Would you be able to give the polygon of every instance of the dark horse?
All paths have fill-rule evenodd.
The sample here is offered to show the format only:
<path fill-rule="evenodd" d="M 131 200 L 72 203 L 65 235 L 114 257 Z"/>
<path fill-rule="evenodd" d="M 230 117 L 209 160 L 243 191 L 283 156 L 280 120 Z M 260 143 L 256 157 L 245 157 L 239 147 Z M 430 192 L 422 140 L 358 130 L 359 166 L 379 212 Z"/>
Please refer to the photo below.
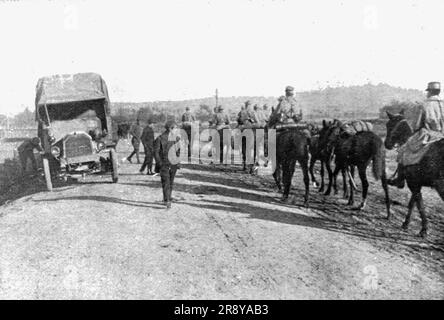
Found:
<path fill-rule="evenodd" d="M 341 123 L 339 122 L 331 125 L 329 130 L 324 131 L 322 140 L 327 141 L 327 153 L 330 152 L 334 153 L 336 167 L 333 173 L 334 179 L 341 170 L 344 177 L 346 171 L 350 169 L 349 181 L 350 187 L 349 200 L 348 205 L 354 205 L 353 182 L 354 167 L 357 167 L 362 184 L 362 201 L 358 209 L 363 209 L 366 205 L 369 184 L 367 179 L 366 170 L 371 161 L 373 164 L 372 169 L 375 180 L 381 179 L 383 188 L 385 193 L 385 200 L 387 212 L 387 219 L 390 219 L 390 203 L 385 168 L 385 149 L 381 138 L 371 131 L 365 131 L 350 135 L 343 131 Z M 332 179 L 330 180 L 328 189 L 327 191 L 331 190 Z M 346 184 L 344 180 L 344 186 L 346 189 Z"/>
<path fill-rule="evenodd" d="M 331 191 L 331 187 L 333 186 L 334 192 L 336 194 L 338 193 L 336 176 L 333 175 L 333 171 L 331 167 L 332 160 L 334 157 L 333 148 L 329 148 L 329 139 L 330 135 L 334 128 L 336 128 L 339 122 L 336 118 L 333 122 L 324 120 L 322 123 L 323 125 L 319 133 L 319 136 L 317 140 L 311 142 L 311 153 L 314 158 L 315 162 L 318 158 L 321 162 L 321 175 L 323 178 L 324 172 L 322 165 L 324 165 L 327 171 L 329 179 L 329 184 L 325 195 L 330 195 Z M 344 198 L 348 198 L 346 180 L 346 171 L 342 169 L 344 192 Z M 324 192 L 324 183 L 322 182 L 319 192 Z"/>
<path fill-rule="evenodd" d="M 422 228 L 420 232 L 420 237 L 426 237 L 427 233 L 427 219 L 424 206 L 421 190 L 423 186 L 434 188 L 439 194 L 442 200 L 444 200 L 444 162 L 443 158 L 444 152 L 444 140 L 440 140 L 432 144 L 419 163 L 405 167 L 405 177 L 409 188 L 411 192 L 411 197 L 408 206 L 408 212 L 405 220 L 402 226 L 403 229 L 407 229 L 410 221 L 414 206 L 416 205 L 420 214 L 422 223 Z M 413 133 L 412 129 L 405 118 L 403 114 L 392 114 L 387 112 L 389 119 L 386 125 L 387 131 L 387 136 L 385 142 L 386 149 L 392 149 L 397 145 L 403 145 Z"/>
<path fill-rule="evenodd" d="M 296 162 L 299 162 L 303 173 L 303 178 L 305 187 L 304 204 L 307 208 L 309 201 L 309 174 L 308 170 L 309 146 L 310 140 L 306 134 L 298 129 L 289 129 L 278 133 L 276 139 L 276 167 L 273 176 L 277 186 L 281 191 L 281 173 L 284 186 L 283 195 L 283 201 L 287 200 L 290 192 L 292 179 L 294 174 Z"/>
<path fill-rule="evenodd" d="M 331 160 L 332 156 L 325 151 L 321 140 L 321 136 L 326 134 L 325 133 L 331 123 L 327 123 L 324 119 L 322 128 L 320 130 L 316 127 L 312 127 L 311 132 L 312 136 L 310 140 L 309 150 L 310 152 L 310 161 L 309 170 L 312 182 L 315 188 L 319 185 L 314 175 L 314 167 L 315 163 L 319 160 L 321 165 L 320 169 L 321 181 L 319 192 L 323 192 L 325 187 L 325 182 L 324 178 L 326 168 L 330 179 L 332 179 L 333 172 L 331 168 Z M 336 187 L 336 183 L 334 186 Z"/>

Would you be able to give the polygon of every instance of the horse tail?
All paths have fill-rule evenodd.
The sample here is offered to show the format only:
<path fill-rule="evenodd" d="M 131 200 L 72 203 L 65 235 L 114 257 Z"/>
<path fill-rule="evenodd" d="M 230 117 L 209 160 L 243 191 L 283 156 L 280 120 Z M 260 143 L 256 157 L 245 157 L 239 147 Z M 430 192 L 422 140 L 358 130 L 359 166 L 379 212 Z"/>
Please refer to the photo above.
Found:
<path fill-rule="evenodd" d="M 376 180 L 378 180 L 385 175 L 385 149 L 383 145 L 382 140 L 378 139 L 376 143 L 372 161 L 372 167 L 373 175 Z"/>

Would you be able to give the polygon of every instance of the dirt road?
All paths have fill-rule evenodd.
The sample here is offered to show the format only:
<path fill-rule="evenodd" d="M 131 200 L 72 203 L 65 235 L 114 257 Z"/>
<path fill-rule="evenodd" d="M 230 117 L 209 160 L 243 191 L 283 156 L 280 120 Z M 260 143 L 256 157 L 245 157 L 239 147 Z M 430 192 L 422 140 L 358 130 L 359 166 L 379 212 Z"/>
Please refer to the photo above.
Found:
<path fill-rule="evenodd" d="M 53 193 L 39 192 L 30 194 L 0 207 L 0 298 L 14 298 L 49 299 L 53 298 L 170 299 L 183 298 L 234 299 L 243 298 L 266 299 L 354 299 L 399 298 L 444 299 L 443 217 L 438 215 L 442 202 L 430 194 L 434 204 L 428 208 L 431 219 L 430 237 L 426 242 L 418 238 L 419 222 L 416 215 L 408 232 L 400 231 L 405 206 L 394 206 L 394 218 L 388 223 L 384 218 L 383 196 L 372 183 L 369 208 L 361 212 L 347 210 L 340 196 L 325 197 L 313 190 L 310 209 L 303 209 L 299 169 L 295 181 L 296 206 L 281 203 L 269 177 L 255 177 L 241 173 L 239 167 L 184 166 L 178 173 L 174 195 L 177 200 L 169 211 L 161 205 L 160 177 L 140 176 L 137 165 L 123 164 L 119 185 L 110 183 L 110 177 L 89 177 L 84 181 L 57 188 Z M 407 194 L 396 191 L 392 196 L 404 204 Z"/>

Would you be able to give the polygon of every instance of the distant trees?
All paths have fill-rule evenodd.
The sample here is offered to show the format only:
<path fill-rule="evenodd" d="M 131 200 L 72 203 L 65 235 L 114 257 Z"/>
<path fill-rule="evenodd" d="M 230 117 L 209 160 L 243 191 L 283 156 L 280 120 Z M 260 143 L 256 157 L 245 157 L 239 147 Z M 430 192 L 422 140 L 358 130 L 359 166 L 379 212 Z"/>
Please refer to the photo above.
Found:
<path fill-rule="evenodd" d="M 7 120 L 7 116 L 2 114 L 0 114 L 0 127 L 5 127 L 6 125 Z"/>
<path fill-rule="evenodd" d="M 36 126 L 35 118 L 35 114 L 26 107 L 24 111 L 19 113 L 15 115 L 11 122 L 11 125 L 15 127 L 21 128 L 34 127 Z"/>
<path fill-rule="evenodd" d="M 395 112 L 402 108 L 411 113 L 417 101 L 424 98 L 422 91 L 395 87 L 385 84 L 367 84 L 360 86 L 345 86 L 329 87 L 317 90 L 301 92 L 296 92 L 296 99 L 298 103 L 297 110 L 302 109 L 305 119 L 313 120 L 327 118 L 364 119 L 380 117 L 385 117 L 385 110 L 391 109 Z M 112 117 L 118 122 L 134 122 L 139 118 L 143 121 L 151 120 L 152 122 L 159 123 L 171 118 L 180 119 L 186 107 L 190 107 L 197 120 L 205 122 L 211 119 L 215 102 L 214 97 L 180 101 L 159 101 L 138 103 L 126 102 L 112 102 Z M 222 105 L 233 120 L 246 100 L 250 100 L 254 104 L 261 106 L 266 103 L 270 107 L 277 104 L 277 97 L 284 92 L 276 92 L 276 97 L 245 96 L 237 97 L 219 97 L 218 104 Z"/>
<path fill-rule="evenodd" d="M 0 114 L 0 127 L 5 127 L 8 125 L 8 121 L 9 119 L 9 126 L 12 128 L 31 128 L 36 127 L 35 116 L 35 114 L 26 107 L 25 110 L 8 119 L 6 115 Z"/>
<path fill-rule="evenodd" d="M 196 113 L 196 119 L 200 121 L 200 122 L 204 122 L 208 121 L 212 118 L 213 112 L 212 108 L 209 105 L 205 104 L 201 104 L 199 107 L 198 111 Z"/>
<path fill-rule="evenodd" d="M 414 117 L 416 111 L 419 104 L 418 102 L 392 100 L 389 104 L 386 105 L 381 108 L 379 114 L 379 118 L 384 119 L 388 118 L 387 117 L 387 111 L 395 114 L 399 113 L 403 110 L 405 115 L 407 119 L 410 119 Z"/>

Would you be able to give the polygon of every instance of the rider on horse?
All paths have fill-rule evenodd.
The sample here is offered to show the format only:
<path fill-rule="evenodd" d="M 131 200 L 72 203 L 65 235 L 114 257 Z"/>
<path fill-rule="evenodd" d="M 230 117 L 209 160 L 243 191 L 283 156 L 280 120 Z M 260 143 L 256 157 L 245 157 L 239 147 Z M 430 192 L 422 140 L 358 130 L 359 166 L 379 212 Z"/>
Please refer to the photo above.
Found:
<path fill-rule="evenodd" d="M 424 151 L 434 142 L 444 138 L 444 109 L 443 102 L 439 96 L 441 87 L 439 82 L 429 82 L 427 90 L 427 98 L 424 104 L 418 108 L 417 114 L 414 120 L 413 127 L 414 133 L 403 146 L 399 148 L 397 162 L 398 160 L 397 178 L 388 180 L 388 184 L 396 186 L 399 188 L 403 188 L 405 184 L 405 166 L 413 165 L 419 163 L 425 153 Z"/>
<path fill-rule="evenodd" d="M 294 88 L 288 85 L 285 90 L 285 96 L 281 96 L 279 99 L 279 104 L 273 112 L 270 117 L 269 124 L 269 128 L 279 123 L 282 124 L 287 124 L 300 122 L 302 119 L 302 113 L 296 114 L 295 110 L 297 102 L 294 96 Z"/>

